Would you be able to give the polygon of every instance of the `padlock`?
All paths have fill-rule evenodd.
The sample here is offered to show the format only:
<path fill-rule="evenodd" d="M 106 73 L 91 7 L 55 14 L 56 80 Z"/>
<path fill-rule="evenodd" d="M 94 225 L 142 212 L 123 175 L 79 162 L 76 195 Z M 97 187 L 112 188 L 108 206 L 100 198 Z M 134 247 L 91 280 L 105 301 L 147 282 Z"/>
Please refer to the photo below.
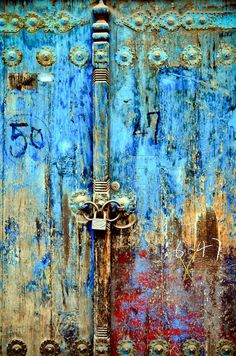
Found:
<path fill-rule="evenodd" d="M 106 229 L 107 223 L 106 219 L 106 215 L 104 211 L 103 214 L 104 214 L 103 218 L 97 218 L 97 211 L 96 213 L 95 211 L 94 216 L 92 220 L 92 229 L 95 230 L 105 231 Z"/>

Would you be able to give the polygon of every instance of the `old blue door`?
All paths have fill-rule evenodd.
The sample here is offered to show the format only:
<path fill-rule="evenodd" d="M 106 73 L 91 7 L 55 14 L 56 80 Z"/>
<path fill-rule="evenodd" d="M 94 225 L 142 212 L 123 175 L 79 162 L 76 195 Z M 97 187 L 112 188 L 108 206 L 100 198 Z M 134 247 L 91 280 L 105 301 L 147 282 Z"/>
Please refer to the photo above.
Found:
<path fill-rule="evenodd" d="M 1 267 L 1 347 L 3 355 L 173 355 L 235 355 L 236 315 L 236 271 L 234 215 L 235 139 L 235 34 L 236 20 L 233 1 L 120 1 L 59 1 L 39 0 L 22 2 L 6 0 L 0 4 L 1 144 L 1 199 L 0 203 L 1 219 L 0 239 Z"/>

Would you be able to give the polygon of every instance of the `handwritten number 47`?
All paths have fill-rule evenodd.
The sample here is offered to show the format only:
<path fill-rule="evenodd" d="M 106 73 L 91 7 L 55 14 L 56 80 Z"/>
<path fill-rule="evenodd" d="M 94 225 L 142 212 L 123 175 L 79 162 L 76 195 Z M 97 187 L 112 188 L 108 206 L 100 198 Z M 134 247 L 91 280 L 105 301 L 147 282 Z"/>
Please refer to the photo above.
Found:
<path fill-rule="evenodd" d="M 43 133 L 42 135 L 41 129 L 38 129 L 32 126 L 30 126 L 26 123 L 11 123 L 10 125 L 12 130 L 11 133 L 11 139 L 14 143 L 14 145 L 10 145 L 10 152 L 13 157 L 18 158 L 24 155 L 26 152 L 28 145 L 29 141 L 30 142 L 32 146 L 39 150 L 43 148 L 44 146 Z M 28 129 L 26 128 L 30 128 L 30 134 L 26 130 Z M 13 146 L 15 146 L 14 150 Z"/>

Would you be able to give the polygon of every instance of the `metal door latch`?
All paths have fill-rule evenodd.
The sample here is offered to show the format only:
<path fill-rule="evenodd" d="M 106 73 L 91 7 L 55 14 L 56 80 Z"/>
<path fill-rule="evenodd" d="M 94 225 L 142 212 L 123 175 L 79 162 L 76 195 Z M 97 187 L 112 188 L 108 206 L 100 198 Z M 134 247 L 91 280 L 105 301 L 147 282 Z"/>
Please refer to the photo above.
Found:
<path fill-rule="evenodd" d="M 89 193 L 85 191 L 80 191 L 80 192 L 73 194 L 70 200 L 70 206 L 73 213 L 77 216 L 79 223 L 92 222 L 92 229 L 95 230 L 105 231 L 109 227 L 109 223 L 112 223 L 115 227 L 119 229 L 123 229 L 131 227 L 136 221 L 134 214 L 136 206 L 136 201 L 135 197 L 131 194 L 127 195 L 116 195 L 114 199 L 107 199 L 107 195 L 98 193 L 94 195 L 94 201 L 90 201 Z"/>

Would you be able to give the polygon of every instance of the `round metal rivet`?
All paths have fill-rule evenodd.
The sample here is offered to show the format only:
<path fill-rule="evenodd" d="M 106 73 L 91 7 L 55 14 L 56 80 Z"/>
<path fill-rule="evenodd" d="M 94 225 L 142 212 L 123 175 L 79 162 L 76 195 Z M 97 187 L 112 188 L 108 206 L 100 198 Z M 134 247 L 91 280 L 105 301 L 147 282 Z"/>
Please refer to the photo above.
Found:
<path fill-rule="evenodd" d="M 184 356 L 191 356 L 189 355 L 199 356 L 200 354 L 200 345 L 198 341 L 193 339 L 188 339 L 190 340 L 186 340 L 183 346 L 183 352 Z"/>
<path fill-rule="evenodd" d="M 27 348 L 25 343 L 21 340 L 14 339 L 8 344 L 7 349 L 7 355 L 11 355 L 12 356 L 16 355 L 25 356 L 27 352 Z"/>
<path fill-rule="evenodd" d="M 7 49 L 2 52 L 2 57 L 5 64 L 9 66 L 17 66 L 22 60 L 22 52 L 18 49 L 14 47 Z"/>
<path fill-rule="evenodd" d="M 69 56 L 71 62 L 76 65 L 76 66 L 81 67 L 85 66 L 89 59 L 89 52 L 87 48 L 83 46 L 79 46 L 72 48 L 72 49 Z"/>
<path fill-rule="evenodd" d="M 80 355 L 87 356 L 90 354 L 90 345 L 87 341 L 83 340 L 76 340 L 74 344 L 72 346 L 71 350 L 73 353 L 73 355 L 82 356 Z"/>
<path fill-rule="evenodd" d="M 167 23 L 171 26 L 173 26 L 175 23 L 175 18 L 173 17 L 169 17 L 167 21 Z"/>
<path fill-rule="evenodd" d="M 202 25 L 206 23 L 206 18 L 205 17 L 201 17 L 200 16 L 199 21 Z"/>
<path fill-rule="evenodd" d="M 115 59 L 118 64 L 123 66 L 127 66 L 132 64 L 134 59 L 134 54 L 130 47 L 125 46 L 121 48 L 116 52 L 116 54 Z"/>
<path fill-rule="evenodd" d="M 196 349 L 195 345 L 191 345 L 188 347 L 189 351 L 194 352 L 196 351 Z"/>
<path fill-rule="evenodd" d="M 43 355 L 48 356 L 46 355 L 51 355 L 55 356 L 60 354 L 60 348 L 58 344 L 58 343 L 53 340 L 46 340 L 41 344 L 40 349 L 40 353 Z"/>
<path fill-rule="evenodd" d="M 12 351 L 13 350 L 17 352 L 21 351 L 22 347 L 19 345 L 15 345 L 12 347 Z"/>
<path fill-rule="evenodd" d="M 168 352 L 168 346 L 167 342 L 163 339 L 157 339 L 152 341 L 151 340 L 149 347 L 149 351 L 150 349 L 149 355 L 152 356 L 161 355 L 166 356 Z"/>
<path fill-rule="evenodd" d="M 161 57 L 160 53 L 156 52 L 154 54 L 153 52 L 153 57 L 155 60 L 159 60 Z"/>
<path fill-rule="evenodd" d="M 128 55 L 125 53 L 124 52 L 121 56 L 121 57 L 123 61 L 127 61 L 128 59 Z"/>
<path fill-rule="evenodd" d="M 111 189 L 114 191 L 119 191 L 120 187 L 120 183 L 116 181 L 115 181 L 111 183 Z"/>
<path fill-rule="evenodd" d="M 36 17 L 32 17 L 29 19 L 29 23 L 32 25 L 37 25 L 39 21 Z"/>
<path fill-rule="evenodd" d="M 55 63 L 56 58 L 54 52 L 49 48 L 42 48 L 37 52 L 36 56 L 38 63 L 42 65 L 43 66 L 50 66 Z"/>
<path fill-rule="evenodd" d="M 0 18 L 0 25 L 1 27 L 6 25 L 6 20 L 2 18 L 1 20 Z"/>
<path fill-rule="evenodd" d="M 18 18 L 14 18 L 11 20 L 11 24 L 15 26 L 17 26 L 19 23 L 19 19 Z"/>
<path fill-rule="evenodd" d="M 220 356 L 224 356 L 227 355 L 231 356 L 235 355 L 236 351 L 236 348 L 233 342 L 227 339 L 223 339 L 219 341 L 217 348 L 217 352 L 216 354 Z"/>
<path fill-rule="evenodd" d="M 142 17 L 137 17 L 135 20 L 135 24 L 138 26 L 142 26 L 143 22 L 143 21 Z"/>
<path fill-rule="evenodd" d="M 69 23 L 69 18 L 66 16 L 61 18 L 61 23 L 65 25 Z"/>
<path fill-rule="evenodd" d="M 160 48 L 155 46 L 153 47 L 152 47 L 148 53 L 148 57 L 149 63 L 154 69 L 159 67 L 165 64 L 167 60 L 168 57 L 166 52 Z"/>
<path fill-rule="evenodd" d="M 186 23 L 189 25 L 191 25 L 193 23 L 193 19 L 191 17 L 187 17 L 186 19 Z"/>
<path fill-rule="evenodd" d="M 87 350 L 87 346 L 84 344 L 82 344 L 77 347 L 78 351 L 82 352 L 86 352 Z"/>

